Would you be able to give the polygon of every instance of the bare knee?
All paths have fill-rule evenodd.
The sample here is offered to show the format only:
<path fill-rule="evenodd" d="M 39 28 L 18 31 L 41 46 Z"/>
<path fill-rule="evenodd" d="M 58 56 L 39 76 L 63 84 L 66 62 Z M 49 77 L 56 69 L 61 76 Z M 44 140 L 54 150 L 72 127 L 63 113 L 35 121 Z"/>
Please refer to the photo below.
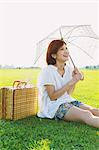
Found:
<path fill-rule="evenodd" d="M 93 116 L 91 112 L 89 110 L 85 110 L 83 113 L 82 120 L 83 118 L 83 121 L 87 123 L 88 122 L 90 121 L 88 120 L 91 120 Z"/>
<path fill-rule="evenodd" d="M 93 115 L 99 116 L 99 108 L 93 108 L 91 111 Z"/>

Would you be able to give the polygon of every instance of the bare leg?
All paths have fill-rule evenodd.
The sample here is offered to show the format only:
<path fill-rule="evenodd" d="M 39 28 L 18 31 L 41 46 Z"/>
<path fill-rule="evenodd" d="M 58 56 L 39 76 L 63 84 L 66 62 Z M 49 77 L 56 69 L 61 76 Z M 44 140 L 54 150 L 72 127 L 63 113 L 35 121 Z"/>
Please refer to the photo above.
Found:
<path fill-rule="evenodd" d="M 64 120 L 67 121 L 80 121 L 85 123 L 89 125 L 94 127 L 99 128 L 99 117 L 93 115 L 90 111 L 86 110 L 84 110 L 75 106 L 71 107 L 64 117 Z"/>
<path fill-rule="evenodd" d="M 94 115 L 99 117 L 99 108 L 94 108 L 91 106 L 86 104 L 82 104 L 81 106 L 80 104 L 80 108 L 85 109 L 83 110 L 88 110 Z"/>

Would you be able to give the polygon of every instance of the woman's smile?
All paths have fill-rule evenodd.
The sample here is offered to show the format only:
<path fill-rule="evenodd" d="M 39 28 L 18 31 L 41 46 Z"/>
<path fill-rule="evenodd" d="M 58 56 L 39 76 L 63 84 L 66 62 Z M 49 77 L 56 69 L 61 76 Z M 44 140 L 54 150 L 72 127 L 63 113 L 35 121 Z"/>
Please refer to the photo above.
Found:
<path fill-rule="evenodd" d="M 68 55 L 62 55 L 66 58 L 68 58 L 70 56 Z"/>

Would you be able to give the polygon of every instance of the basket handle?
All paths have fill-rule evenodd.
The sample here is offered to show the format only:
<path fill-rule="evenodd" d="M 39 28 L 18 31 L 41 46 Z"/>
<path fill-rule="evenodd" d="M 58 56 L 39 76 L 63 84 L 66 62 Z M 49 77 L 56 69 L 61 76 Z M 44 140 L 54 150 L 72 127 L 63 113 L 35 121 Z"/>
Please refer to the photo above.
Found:
<path fill-rule="evenodd" d="M 23 81 L 22 81 L 17 80 L 13 82 L 13 86 L 14 88 L 16 83 L 17 83 L 16 87 L 19 88 L 21 86 L 19 85 L 24 85 L 24 88 L 27 84 L 27 82 Z"/>
<path fill-rule="evenodd" d="M 13 86 L 14 88 L 16 83 L 17 83 L 16 87 L 21 81 L 19 80 L 17 80 L 13 82 Z"/>

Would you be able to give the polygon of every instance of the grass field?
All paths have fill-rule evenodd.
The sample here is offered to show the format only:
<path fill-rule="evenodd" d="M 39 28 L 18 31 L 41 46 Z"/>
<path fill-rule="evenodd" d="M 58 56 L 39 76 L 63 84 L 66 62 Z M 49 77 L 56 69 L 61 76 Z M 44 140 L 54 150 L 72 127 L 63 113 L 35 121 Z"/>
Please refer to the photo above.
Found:
<path fill-rule="evenodd" d="M 99 129 L 91 127 L 82 123 L 73 122 L 55 121 L 56 120 L 42 119 L 35 117 L 37 116 L 32 116 L 30 117 L 16 121 L 10 121 L 0 120 L 0 150 L 99 150 Z M 80 82 L 77 86 L 72 96 L 81 101 L 98 108 L 99 106 L 99 70 L 83 70 L 85 76 L 85 80 Z M 9 69 L 11 70 L 0 70 L 0 86 L 11 86 L 14 80 L 25 80 L 30 82 L 35 85 L 36 85 L 37 78 L 40 71 L 41 70 L 33 69 L 22 69 L 18 70 L 18 69 L 13 70 Z"/>

